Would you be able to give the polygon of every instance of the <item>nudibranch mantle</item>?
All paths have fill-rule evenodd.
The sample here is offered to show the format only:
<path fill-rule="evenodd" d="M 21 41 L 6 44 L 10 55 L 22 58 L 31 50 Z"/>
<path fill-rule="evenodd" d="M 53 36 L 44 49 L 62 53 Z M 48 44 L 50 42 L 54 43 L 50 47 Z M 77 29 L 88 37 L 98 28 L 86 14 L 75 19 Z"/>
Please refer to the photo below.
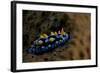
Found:
<path fill-rule="evenodd" d="M 41 36 L 33 42 L 31 48 L 28 48 L 27 51 L 28 53 L 35 54 L 39 54 L 43 53 L 48 52 L 56 48 L 65 44 L 70 38 L 69 33 L 68 35 L 65 31 L 64 33 L 63 27 L 61 31 L 58 31 L 58 33 L 56 32 L 51 32 L 51 34 L 49 36 L 46 34 L 39 35 Z"/>

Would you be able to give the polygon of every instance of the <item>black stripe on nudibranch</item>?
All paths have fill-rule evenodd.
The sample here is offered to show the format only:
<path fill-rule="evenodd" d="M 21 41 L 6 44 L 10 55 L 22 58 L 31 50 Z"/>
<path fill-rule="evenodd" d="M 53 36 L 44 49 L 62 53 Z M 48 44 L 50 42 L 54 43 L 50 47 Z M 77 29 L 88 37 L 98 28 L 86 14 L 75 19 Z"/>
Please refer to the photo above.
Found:
<path fill-rule="evenodd" d="M 48 52 L 55 49 L 56 48 L 60 46 L 63 46 L 67 41 L 68 43 L 69 38 L 70 40 L 70 35 L 65 32 L 64 31 L 62 27 L 61 33 L 59 30 L 57 34 L 57 32 L 51 32 L 51 34 L 49 36 L 45 34 L 43 34 L 36 40 L 32 43 L 32 47 L 27 49 L 27 52 L 33 54 L 39 54 L 43 53 Z"/>

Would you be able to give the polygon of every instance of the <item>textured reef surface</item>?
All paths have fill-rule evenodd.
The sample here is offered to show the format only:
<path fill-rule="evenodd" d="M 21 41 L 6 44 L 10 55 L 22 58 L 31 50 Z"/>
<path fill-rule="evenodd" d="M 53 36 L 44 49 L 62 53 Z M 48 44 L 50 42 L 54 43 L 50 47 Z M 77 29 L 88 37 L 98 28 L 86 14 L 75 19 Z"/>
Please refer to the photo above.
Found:
<path fill-rule="evenodd" d="M 90 47 L 91 41 L 91 14 L 89 13 L 80 13 L 62 12 L 44 11 L 39 11 L 23 10 L 23 17 L 22 15 L 23 23 L 23 41 L 22 62 L 26 63 L 29 62 L 38 62 L 55 61 L 63 61 L 76 60 L 80 60 L 91 59 L 91 45 Z"/>

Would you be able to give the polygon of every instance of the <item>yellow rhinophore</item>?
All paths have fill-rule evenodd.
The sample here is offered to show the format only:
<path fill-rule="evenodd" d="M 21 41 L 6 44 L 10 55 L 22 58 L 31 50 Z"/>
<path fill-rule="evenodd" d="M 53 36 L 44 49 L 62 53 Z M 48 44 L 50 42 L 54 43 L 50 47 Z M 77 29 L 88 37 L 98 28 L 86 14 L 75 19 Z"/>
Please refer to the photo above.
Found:
<path fill-rule="evenodd" d="M 57 35 L 57 32 L 53 33 L 56 35 Z"/>
<path fill-rule="evenodd" d="M 47 34 L 43 34 L 44 38 L 47 38 L 49 36 Z"/>
<path fill-rule="evenodd" d="M 53 31 L 52 33 L 51 31 L 51 35 L 54 35 Z"/>
<path fill-rule="evenodd" d="M 65 33 L 63 27 L 61 30 L 61 35 L 64 35 Z"/>

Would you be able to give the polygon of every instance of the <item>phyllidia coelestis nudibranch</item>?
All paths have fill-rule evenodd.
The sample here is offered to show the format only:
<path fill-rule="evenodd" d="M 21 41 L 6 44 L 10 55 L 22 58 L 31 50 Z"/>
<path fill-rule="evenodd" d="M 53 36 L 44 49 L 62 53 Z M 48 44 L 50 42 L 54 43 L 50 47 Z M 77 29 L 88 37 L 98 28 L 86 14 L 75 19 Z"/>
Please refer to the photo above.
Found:
<path fill-rule="evenodd" d="M 62 46 L 67 42 L 69 41 L 70 37 L 70 35 L 65 32 L 64 31 L 62 27 L 61 31 L 55 32 L 51 32 L 51 34 L 49 35 L 45 34 L 41 34 L 39 38 L 34 41 L 33 42 L 31 48 L 29 48 L 25 51 L 27 51 L 27 53 L 34 54 L 39 54 L 43 53 L 48 52 L 55 49 L 56 48 Z"/>

